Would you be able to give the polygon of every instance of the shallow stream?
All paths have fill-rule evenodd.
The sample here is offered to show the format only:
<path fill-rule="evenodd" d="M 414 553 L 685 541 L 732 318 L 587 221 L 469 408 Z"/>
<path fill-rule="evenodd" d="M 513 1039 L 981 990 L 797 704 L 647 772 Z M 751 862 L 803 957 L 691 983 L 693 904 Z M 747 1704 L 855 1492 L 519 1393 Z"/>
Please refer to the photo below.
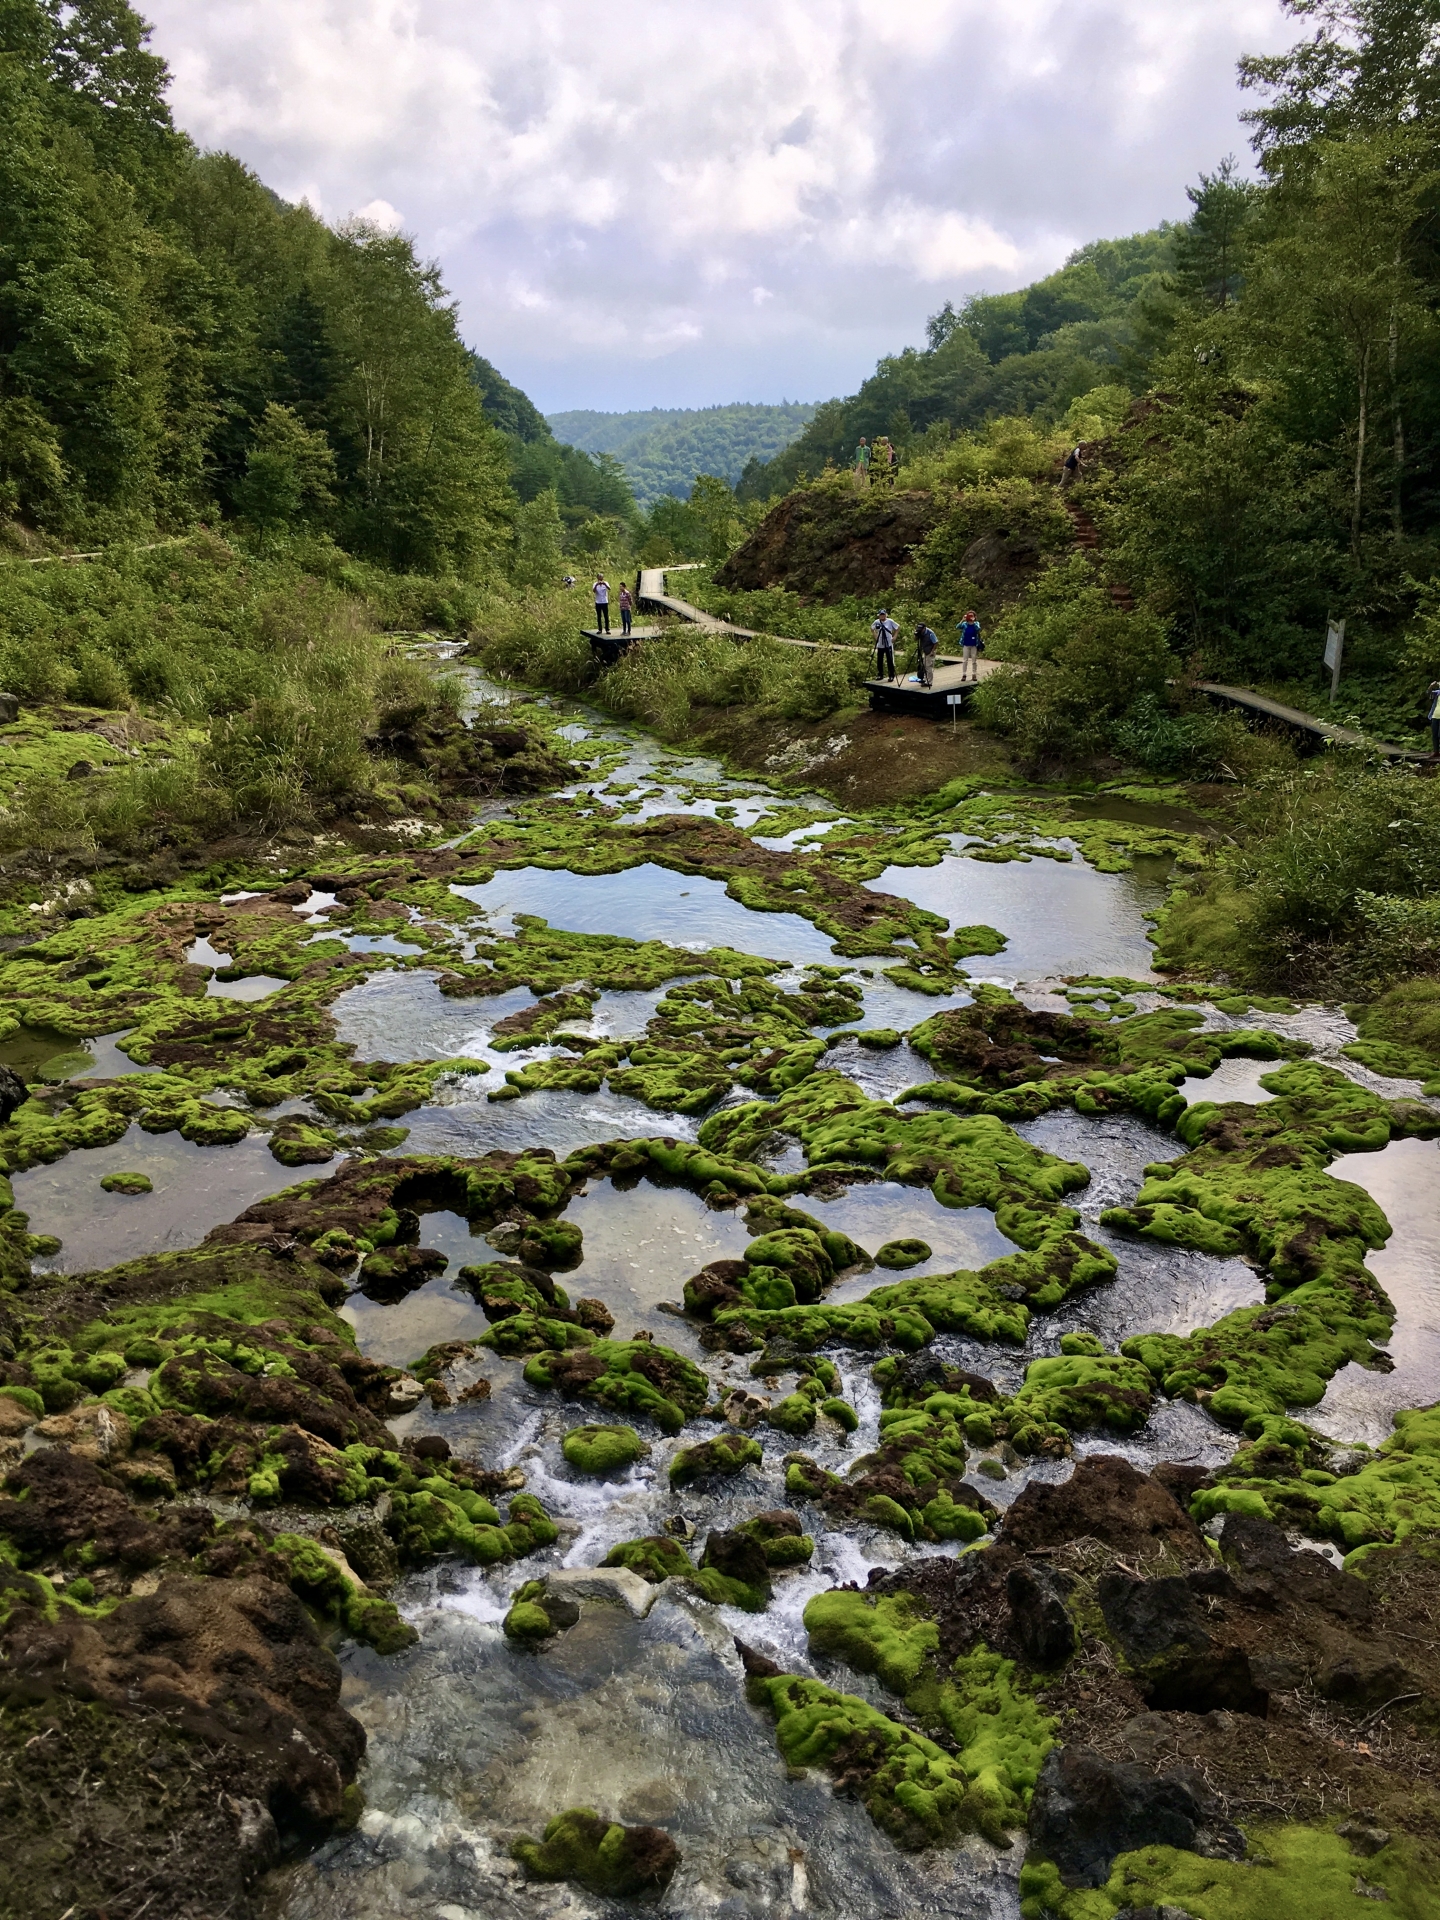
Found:
<path fill-rule="evenodd" d="M 715 1493 L 669 1492 L 665 1465 L 679 1442 L 650 1432 L 651 1455 L 616 1482 L 582 1480 L 562 1461 L 560 1437 L 586 1414 L 524 1384 L 519 1363 L 487 1355 L 490 1398 L 404 1416 L 396 1431 L 432 1432 L 493 1468 L 518 1466 L 563 1530 L 555 1549 L 493 1572 L 447 1564 L 406 1580 L 394 1597 L 422 1635 L 410 1652 L 384 1659 L 355 1644 L 344 1649 L 345 1703 L 369 1732 L 361 1825 L 276 1881 L 274 1913 L 285 1920 L 509 1920 L 509 1916 L 606 1916 L 628 1910 L 566 1886 L 526 1886 L 506 1842 L 575 1803 L 672 1831 L 684 1863 L 656 1910 L 677 1920 L 841 1915 L 1017 1920 L 1020 1845 L 1000 1853 L 979 1841 L 918 1855 L 901 1853 L 820 1774 L 790 1779 L 768 1722 L 745 1705 L 735 1634 L 784 1664 L 881 1701 L 868 1680 L 809 1658 L 800 1613 L 811 1594 L 908 1553 L 893 1533 L 830 1530 L 818 1510 L 804 1510 L 817 1541 L 813 1565 L 778 1577 L 774 1604 L 758 1617 L 665 1592 L 644 1621 L 596 1604 L 540 1655 L 515 1649 L 500 1631 L 510 1594 L 551 1565 L 594 1566 L 615 1543 L 691 1520 L 700 1533 L 787 1503 L 782 1458 L 796 1443 L 761 1426 L 764 1459 Z M 539 1093 L 497 1104 L 485 1097 L 524 1056 L 492 1050 L 494 1024 L 534 1000 L 524 987 L 488 1000 L 443 998 L 432 970 L 377 972 L 336 1002 L 338 1031 L 363 1060 L 472 1059 L 485 1068 L 441 1081 L 398 1151 L 466 1153 L 663 1134 L 693 1139 L 697 1124 L 612 1094 Z M 1111 1347 L 1140 1330 L 1187 1331 L 1264 1295 L 1246 1263 L 1119 1240 L 1097 1224 L 1101 1209 L 1134 1198 L 1147 1163 L 1178 1156 L 1177 1141 L 1139 1121 L 1055 1113 L 1018 1129 L 1033 1144 L 1090 1168 L 1091 1183 L 1076 1199 L 1088 1232 L 1117 1254 L 1114 1283 L 1034 1320 L 1023 1352 L 943 1337 L 936 1349 L 1010 1387 L 1069 1330 L 1089 1329 Z M 74 1271 L 193 1242 L 255 1200 L 304 1178 L 275 1163 L 262 1133 L 225 1149 L 132 1130 L 124 1140 L 15 1178 L 34 1231 L 63 1237 L 54 1265 Z M 1149 976 L 1148 924 L 1164 898 L 1162 873 L 1102 875 L 1081 861 L 981 864 L 956 851 L 934 868 L 890 869 L 875 882 L 963 925 L 986 922 L 1009 936 L 1005 952 L 971 970 L 1042 996 L 1065 974 Z M 644 1329 L 700 1362 L 716 1381 L 752 1385 L 744 1360 L 708 1354 L 673 1308 L 689 1274 L 745 1249 L 745 1222 L 679 1189 L 596 1180 L 565 1212 L 584 1232 L 584 1262 L 562 1284 L 606 1303 L 622 1338 Z M 809 921 L 745 909 L 719 883 L 648 866 L 600 879 L 530 867 L 463 890 L 492 935 L 526 912 L 567 930 L 733 948 L 791 963 L 842 964 Z M 1409 1141 L 1334 1166 L 1375 1195 L 1397 1232 L 1371 1265 L 1398 1306 L 1393 1374 L 1344 1369 L 1311 1419 L 1338 1440 L 1383 1440 L 1394 1408 L 1434 1398 L 1440 1361 L 1440 1144 Z M 421 1242 L 447 1256 L 447 1270 L 394 1306 L 353 1295 L 344 1310 L 368 1355 L 404 1366 L 437 1341 L 475 1338 L 488 1323 L 454 1277 L 462 1266 L 499 1257 L 457 1214 L 424 1215 Z M 946 1210 L 926 1190 L 881 1181 L 801 1204 L 866 1247 L 914 1236 L 933 1250 L 915 1273 L 977 1268 L 1012 1249 L 984 1209 Z M 746 826 L 782 797 L 581 712 L 568 731 L 619 750 L 608 784 L 632 789 L 638 812 L 729 809 Z M 1124 1442 L 1082 1436 L 1076 1448 L 1221 1464 L 1236 1442 L 1193 1405 L 1161 1403 L 1146 1430 Z M 839 1369 L 862 1424 L 851 1438 L 824 1421 L 804 1448 L 837 1472 L 875 1441 L 879 1409 L 865 1356 L 844 1355 Z M 826 1061 L 883 1098 L 934 1076 L 908 1045 L 874 1054 L 845 1042 Z M 865 979 L 863 1025 L 908 1029 L 947 1003 L 894 987 L 876 969 Z M 1188 1099 L 1264 1100 L 1262 1064 L 1238 1060 L 1184 1086 Z M 973 1484 L 1003 1507 L 1030 1477 L 1063 1478 L 1070 1462 L 1021 1463 L 992 1454 Z M 596 1035 L 639 1032 L 659 992 L 602 995 L 587 1026 Z M 84 1063 L 37 1036 L 24 1066 L 52 1058 L 73 1074 L 133 1069 L 109 1040 L 91 1043 Z M 1350 1030 L 1335 1010 L 1316 1009 L 1268 1023 L 1310 1033 L 1333 1063 Z M 155 1191 L 137 1198 L 101 1193 L 99 1176 L 124 1168 L 149 1174 Z M 843 1277 L 829 1298 L 850 1301 L 899 1276 L 876 1269 Z M 358 935 L 355 951 L 405 951 Z"/>

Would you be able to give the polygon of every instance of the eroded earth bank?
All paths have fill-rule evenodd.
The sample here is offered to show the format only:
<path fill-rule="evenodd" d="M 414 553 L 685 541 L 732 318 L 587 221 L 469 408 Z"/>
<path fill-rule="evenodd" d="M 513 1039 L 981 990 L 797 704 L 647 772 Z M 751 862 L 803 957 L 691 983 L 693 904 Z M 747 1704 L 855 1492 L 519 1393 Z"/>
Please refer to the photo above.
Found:
<path fill-rule="evenodd" d="M 1435 1102 L 1414 1082 L 1383 1078 L 1339 1010 L 1253 998 L 1159 971 L 1168 880 L 1199 858 L 1189 822 L 1145 788 L 1069 804 L 960 781 L 910 808 L 858 815 L 737 778 L 575 709 L 531 701 L 505 718 L 532 797 L 493 797 L 459 840 L 370 856 L 330 848 L 227 896 L 152 889 L 119 910 L 54 923 L 4 959 L 0 1373 L 3 1827 L 0 1912 L 42 1920 L 383 1916 L 837 1915 L 1324 1920 L 1381 1904 L 1409 1920 L 1440 1912 L 1440 1445 Z"/>

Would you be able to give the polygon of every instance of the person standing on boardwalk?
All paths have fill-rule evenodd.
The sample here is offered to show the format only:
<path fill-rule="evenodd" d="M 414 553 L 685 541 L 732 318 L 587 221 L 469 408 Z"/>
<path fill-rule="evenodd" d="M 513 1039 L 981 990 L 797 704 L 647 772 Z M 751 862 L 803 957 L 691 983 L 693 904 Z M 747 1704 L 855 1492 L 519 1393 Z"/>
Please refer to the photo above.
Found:
<path fill-rule="evenodd" d="M 866 438 L 862 435 L 854 455 L 854 485 L 856 491 L 862 491 L 868 488 L 872 450 Z"/>
<path fill-rule="evenodd" d="M 962 663 L 961 680 L 969 678 L 978 682 L 978 659 L 984 645 L 980 626 L 973 610 L 967 610 L 957 627 L 961 637 Z"/>
<path fill-rule="evenodd" d="M 927 688 L 934 688 L 934 663 L 939 644 L 938 637 L 930 626 L 920 622 L 915 629 L 914 637 L 917 644 L 919 673 L 918 677 Z"/>
<path fill-rule="evenodd" d="M 593 594 L 595 609 L 596 632 L 610 633 L 609 610 L 609 583 L 602 575 L 596 578 L 593 588 Z"/>
<path fill-rule="evenodd" d="M 893 682 L 897 679 L 894 646 L 898 631 L 898 624 L 888 616 L 888 610 L 882 609 L 872 626 L 876 656 L 877 679 L 883 677 Z"/>
<path fill-rule="evenodd" d="M 1433 756 L 1440 757 L 1440 681 L 1433 681 L 1428 689 L 1426 699 L 1426 712 L 1431 734 Z"/>
<path fill-rule="evenodd" d="M 622 634 L 626 636 L 631 635 L 634 602 L 628 584 L 622 583 L 618 597 L 618 601 L 622 624 Z"/>

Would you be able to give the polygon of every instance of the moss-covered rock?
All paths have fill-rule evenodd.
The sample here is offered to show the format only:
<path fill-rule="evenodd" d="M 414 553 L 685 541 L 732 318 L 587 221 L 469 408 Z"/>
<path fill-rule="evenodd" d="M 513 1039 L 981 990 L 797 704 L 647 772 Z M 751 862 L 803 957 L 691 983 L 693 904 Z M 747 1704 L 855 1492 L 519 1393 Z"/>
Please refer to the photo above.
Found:
<path fill-rule="evenodd" d="M 890 1270 L 903 1270 L 922 1263 L 930 1258 L 932 1250 L 927 1242 L 915 1237 L 908 1237 L 887 1242 L 878 1248 L 874 1257 L 877 1265 Z"/>
<path fill-rule="evenodd" d="M 758 1464 L 763 1457 L 762 1447 L 750 1436 L 737 1433 L 727 1433 L 705 1442 L 679 1450 L 672 1460 L 669 1472 L 670 1487 L 676 1489 L 713 1478 L 733 1476 L 751 1464 Z"/>
<path fill-rule="evenodd" d="M 674 1433 L 704 1408 L 710 1386 L 704 1373 L 684 1356 L 657 1343 L 637 1340 L 627 1342 L 599 1340 L 579 1351 L 537 1352 L 525 1368 L 525 1378 L 532 1386 L 599 1402 L 615 1412 L 652 1419 L 665 1433 Z"/>
<path fill-rule="evenodd" d="M 665 1889 L 681 1861 L 679 1851 L 669 1834 L 650 1826 L 628 1827 L 602 1819 L 589 1807 L 568 1809 L 548 1821 L 541 1841 L 522 1836 L 511 1845 L 512 1856 L 535 1878 L 546 1881 L 569 1880 L 597 1894 L 613 1898 L 628 1898 Z"/>
<path fill-rule="evenodd" d="M 153 1192 L 153 1184 L 148 1176 L 134 1171 L 121 1171 L 102 1176 L 100 1183 L 103 1191 L 125 1195 L 139 1195 Z"/>
<path fill-rule="evenodd" d="M 649 1452 L 649 1447 L 631 1427 L 624 1425 L 587 1425 L 571 1429 L 564 1435 L 561 1445 L 564 1458 L 576 1471 L 597 1477 L 611 1477 L 623 1472 Z"/>
<path fill-rule="evenodd" d="M 618 1543 L 601 1562 L 602 1566 L 627 1568 L 653 1584 L 657 1584 L 670 1577 L 692 1575 L 695 1571 L 694 1563 L 679 1541 L 666 1535 L 656 1535 Z"/>

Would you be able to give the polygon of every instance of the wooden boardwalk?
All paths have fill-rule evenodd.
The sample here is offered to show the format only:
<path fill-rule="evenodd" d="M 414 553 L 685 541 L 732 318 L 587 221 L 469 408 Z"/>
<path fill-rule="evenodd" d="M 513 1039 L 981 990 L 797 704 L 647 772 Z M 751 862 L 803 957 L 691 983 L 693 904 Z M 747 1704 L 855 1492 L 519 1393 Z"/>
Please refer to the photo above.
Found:
<path fill-rule="evenodd" d="M 1271 721 L 1307 736 L 1316 746 L 1354 748 L 1378 754 L 1391 760 L 1428 762 L 1432 757 L 1422 750 L 1400 747 L 1373 740 L 1357 731 L 1297 710 L 1251 690 L 1210 682 L 1200 682 L 1195 688 L 1217 704 L 1231 706 L 1258 718 Z"/>

